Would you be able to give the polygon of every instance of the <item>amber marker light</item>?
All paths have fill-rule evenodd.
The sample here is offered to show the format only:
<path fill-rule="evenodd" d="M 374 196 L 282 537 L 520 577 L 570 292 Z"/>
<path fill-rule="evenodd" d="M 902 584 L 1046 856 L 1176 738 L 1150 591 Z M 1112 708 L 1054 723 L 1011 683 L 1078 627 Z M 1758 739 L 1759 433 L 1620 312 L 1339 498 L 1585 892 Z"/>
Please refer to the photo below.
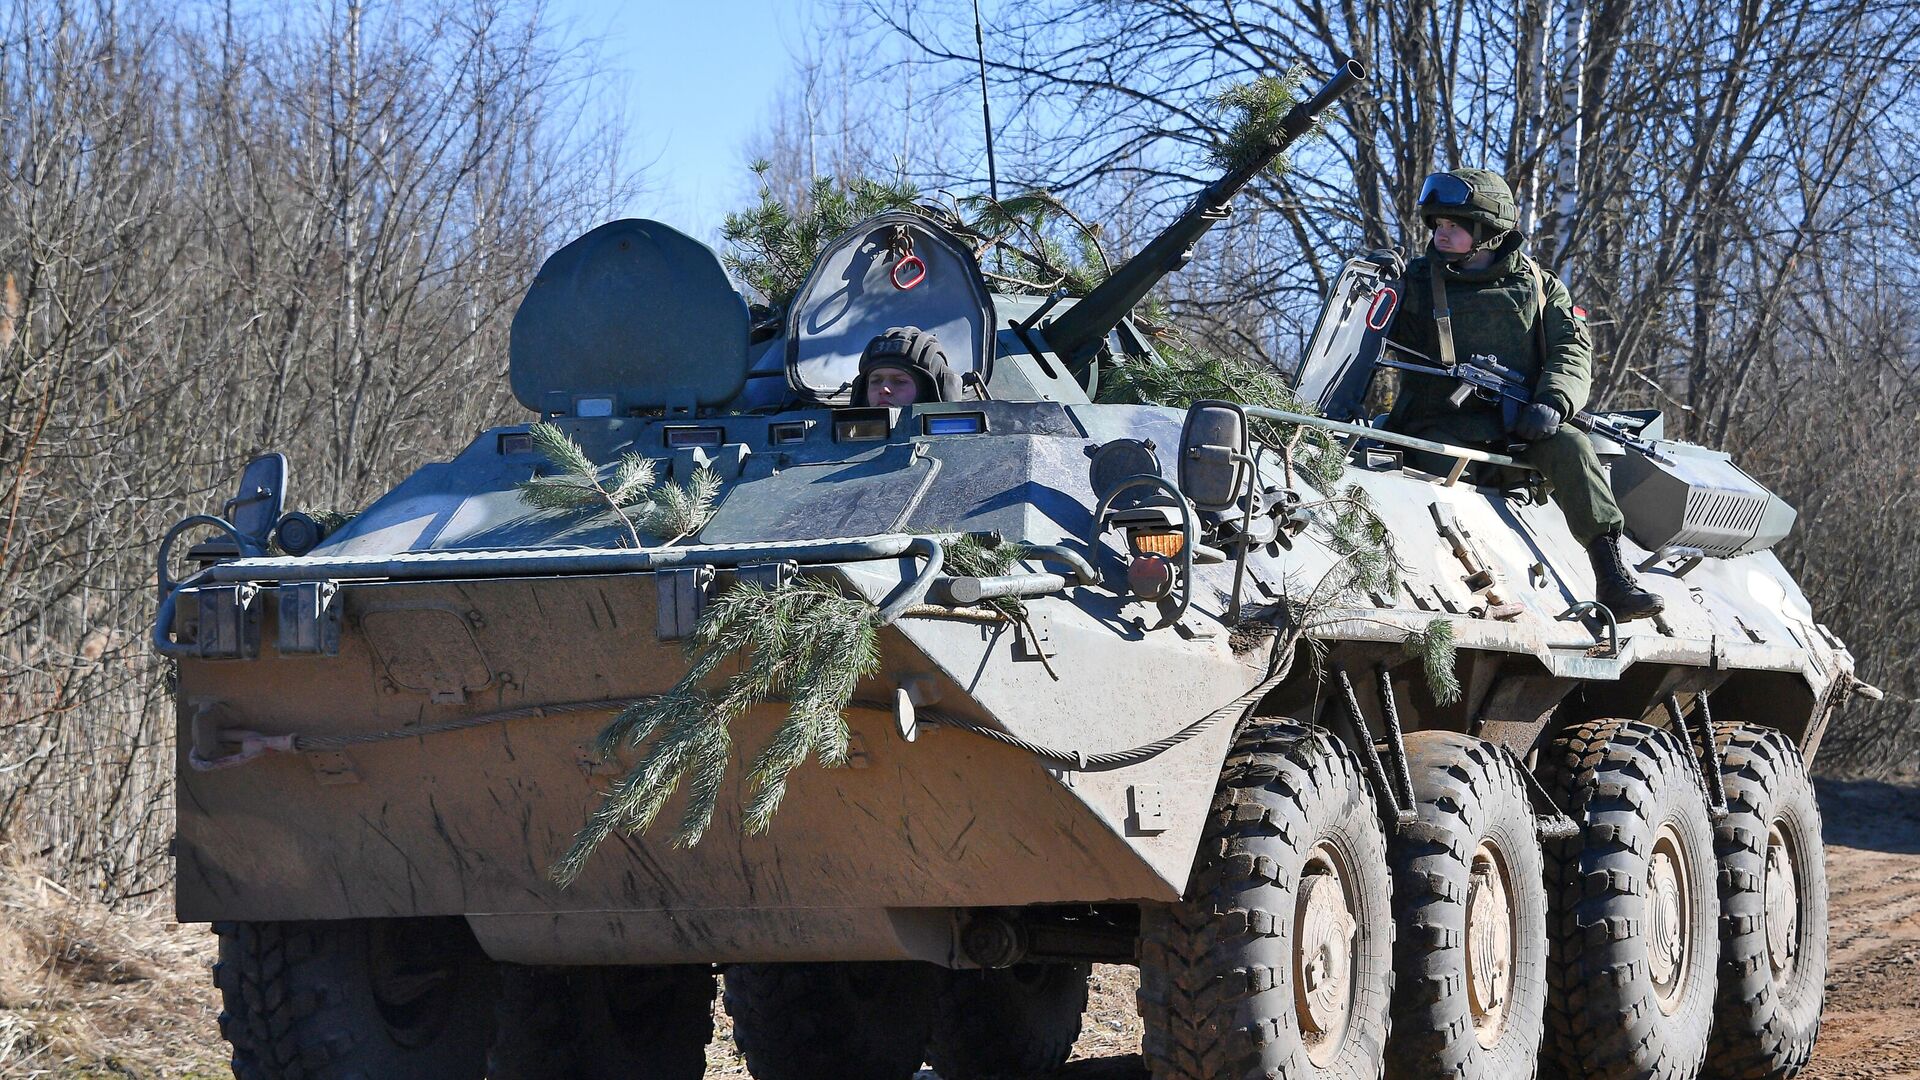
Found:
<path fill-rule="evenodd" d="M 1184 546 L 1184 534 L 1178 530 L 1164 531 L 1151 531 L 1137 530 L 1129 533 L 1129 542 L 1135 553 L 1141 555 L 1151 554 L 1173 559 L 1179 556 Z"/>

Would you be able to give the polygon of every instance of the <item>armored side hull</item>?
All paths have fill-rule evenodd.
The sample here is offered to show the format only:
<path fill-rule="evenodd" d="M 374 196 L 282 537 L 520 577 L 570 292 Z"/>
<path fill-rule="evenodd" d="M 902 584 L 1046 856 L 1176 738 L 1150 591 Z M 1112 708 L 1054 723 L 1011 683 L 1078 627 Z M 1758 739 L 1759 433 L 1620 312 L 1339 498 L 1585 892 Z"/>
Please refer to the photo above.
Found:
<path fill-rule="evenodd" d="M 1189 613 L 1165 627 L 1166 608 L 1102 583 L 1029 598 L 1026 622 L 987 622 L 965 608 L 917 607 L 882 632 L 883 669 L 856 694 L 852 767 L 800 770 L 768 835 L 740 835 L 738 789 L 722 792 L 719 817 L 697 847 L 673 848 L 668 828 L 608 841 L 568 889 L 546 873 L 624 763 L 593 756 L 591 740 L 621 704 L 666 690 L 685 669 L 679 640 L 706 594 L 789 561 L 884 604 L 929 570 L 907 537 L 973 532 L 1081 552 L 1110 583 L 1124 581 L 1122 540 L 1095 528 L 1087 462 L 1093 448 L 1120 437 L 1178 446 L 1182 413 L 1140 407 L 985 402 L 901 409 L 874 442 L 842 442 L 828 410 L 704 419 L 736 453 L 722 507 L 701 534 L 674 549 L 619 550 L 610 517 L 529 510 L 512 491 L 535 464 L 516 428 L 485 433 L 455 461 L 425 468 L 308 556 L 224 561 L 176 595 L 161 635 L 180 663 L 179 917 L 200 922 L 463 915 L 490 956 L 527 963 L 645 963 L 912 958 L 962 964 L 956 933 L 967 912 L 998 908 L 1176 901 L 1183 892 L 1235 723 L 1273 666 L 1271 636 L 1234 634 L 1226 624 L 1233 563 L 1197 565 Z M 1555 509 L 1382 463 L 1349 471 L 1396 537 L 1405 584 L 1316 631 L 1335 663 L 1390 671 L 1406 728 L 1466 731 L 1526 753 L 1557 728 L 1589 716 L 1654 717 L 1669 699 L 1711 690 L 1718 715 L 1781 729 L 1812 754 L 1852 666 L 1770 553 L 1647 571 L 1644 579 L 1667 600 L 1663 618 L 1622 628 L 1616 649 L 1599 623 L 1560 617 L 1593 588 L 1584 557 Z M 1337 558 L 1308 531 L 1250 552 L 1241 594 L 1255 612 L 1311 587 Z M 1407 634 L 1442 616 L 1454 623 L 1463 696 L 1436 707 L 1401 645 Z M 666 421 L 563 420 L 596 461 L 631 449 L 669 459 Z M 1313 721 L 1328 701 L 1319 663 L 1301 663 L 1268 691 L 1259 711 Z M 732 785 L 779 715 L 766 705 L 736 730 Z M 929 418 L 967 412 L 982 418 L 978 433 L 927 435 Z M 1175 744 L 1114 767 L 1097 760 L 1186 730 Z M 987 727 L 1061 753 L 1046 757 L 963 728 Z M 902 734 L 901 690 L 923 723 L 914 742 Z M 1278 489 L 1290 479 L 1269 459 L 1261 482 Z"/>

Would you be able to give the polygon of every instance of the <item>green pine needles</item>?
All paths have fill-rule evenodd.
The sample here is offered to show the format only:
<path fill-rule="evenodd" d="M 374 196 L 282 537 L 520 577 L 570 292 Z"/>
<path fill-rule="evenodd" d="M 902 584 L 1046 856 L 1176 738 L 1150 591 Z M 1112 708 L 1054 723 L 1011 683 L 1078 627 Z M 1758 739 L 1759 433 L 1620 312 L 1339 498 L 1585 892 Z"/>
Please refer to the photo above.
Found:
<path fill-rule="evenodd" d="M 1131 358 L 1103 372 L 1096 399 L 1102 403 L 1154 405 L 1185 408 L 1200 400 L 1213 399 L 1316 416 L 1318 410 L 1298 397 L 1271 365 L 1243 358 L 1212 353 L 1171 332 L 1155 343 L 1161 358 Z M 1333 433 L 1314 427 L 1253 418 L 1248 422 L 1251 435 L 1281 457 L 1290 487 L 1296 472 L 1321 492 L 1333 492 L 1338 486 L 1345 470 L 1345 448 Z"/>
<path fill-rule="evenodd" d="M 765 833 L 786 792 L 789 774 L 811 756 L 830 768 L 846 764 L 850 733 L 843 715 L 859 680 L 879 670 L 878 609 L 863 599 L 845 597 L 823 582 L 801 578 L 774 590 L 752 584 L 737 585 L 710 602 L 686 644 L 690 667 L 669 692 L 621 711 L 599 736 L 596 748 L 605 756 L 624 750 L 643 751 L 636 764 L 616 783 L 550 873 L 563 886 L 576 879 L 594 849 L 614 829 L 633 835 L 648 830 L 683 783 L 688 792 L 673 843 L 682 847 L 697 844 L 711 824 L 733 751 L 732 725 L 758 703 L 787 701 L 787 715 L 755 758 L 746 779 L 749 795 L 740 825 L 747 834 Z M 724 661 L 737 655 L 743 659 L 738 671 L 711 686 Z"/>
<path fill-rule="evenodd" d="M 1215 106 L 1231 115 L 1227 131 L 1210 155 L 1213 164 L 1228 172 L 1254 164 L 1280 138 L 1282 120 L 1300 100 L 1299 95 L 1306 73 L 1304 66 L 1296 65 L 1283 76 L 1264 76 L 1228 88 L 1214 98 Z M 1266 166 L 1269 173 L 1277 175 L 1289 166 L 1283 154 Z"/>
<path fill-rule="evenodd" d="M 1062 288 L 1071 296 L 1085 296 L 1112 274 L 1112 264 L 1100 242 L 1100 227 L 1082 220 L 1051 192 L 1033 190 L 998 201 L 979 195 L 961 201 L 972 217 L 961 229 L 984 242 L 991 252 L 982 269 L 1003 291 L 1045 295 Z"/>
<path fill-rule="evenodd" d="M 994 577 L 1016 572 L 1026 549 L 1017 543 L 1006 543 L 990 546 L 971 534 L 963 534 L 943 544 L 945 573 L 958 577 Z M 1017 597 L 1003 597 L 982 602 L 981 606 L 994 610 L 1010 619 L 1017 620 L 1025 616 L 1025 604 Z"/>
<path fill-rule="evenodd" d="M 644 547 L 642 535 L 658 538 L 660 546 L 668 546 L 698 531 L 711 518 L 721 487 L 719 476 L 705 467 L 696 470 L 684 485 L 656 481 L 654 462 L 632 452 L 621 456 L 606 477 L 575 441 L 554 424 L 536 423 L 529 429 L 535 446 L 546 457 L 554 472 L 524 480 L 518 487 L 522 501 L 536 508 L 554 510 L 588 509 L 612 513 L 624 524 L 633 547 Z"/>
<path fill-rule="evenodd" d="M 1299 509 L 1311 512 L 1337 562 L 1311 589 L 1289 603 L 1289 622 L 1304 629 L 1340 620 L 1336 608 L 1364 601 L 1368 593 L 1392 595 L 1400 590 L 1402 566 L 1391 530 L 1375 510 L 1364 487 L 1343 483 L 1346 462 L 1345 447 L 1331 432 L 1313 426 L 1254 418 L 1248 423 L 1252 435 L 1281 459 L 1289 488 L 1297 475 L 1322 496 Z M 1160 342 L 1161 360 L 1131 359 L 1108 371 L 1101 382 L 1099 401 L 1183 407 L 1199 400 L 1215 399 L 1309 415 L 1318 411 L 1295 395 L 1273 368 L 1254 361 L 1211 353 L 1175 336 Z M 1452 623 L 1437 618 L 1405 641 L 1407 651 L 1422 658 L 1429 688 L 1438 704 L 1450 704 L 1459 697 Z"/>
<path fill-rule="evenodd" d="M 1444 706 L 1458 702 L 1462 690 L 1455 668 L 1456 653 L 1453 624 L 1447 619 L 1433 619 L 1419 633 L 1409 636 L 1403 644 L 1408 655 L 1422 659 L 1425 679 L 1436 703 Z"/>
<path fill-rule="evenodd" d="M 790 211 L 767 182 L 770 164 L 759 160 L 752 168 L 761 181 L 758 202 L 746 210 L 725 216 L 721 233 L 728 247 L 722 256 L 726 268 L 760 293 L 774 310 L 783 309 L 804 282 L 818 256 L 832 240 L 862 220 L 885 211 L 913 208 L 920 193 L 911 183 L 888 184 L 861 177 L 844 182 L 828 177 L 814 178 L 801 212 Z"/>
<path fill-rule="evenodd" d="M 610 791 L 550 873 L 563 886 L 575 880 L 598 845 L 614 830 L 635 836 L 648 830 L 681 787 L 688 791 L 672 844 L 682 847 L 696 845 L 710 827 L 733 752 L 732 726 L 756 705 L 786 702 L 786 715 L 754 759 L 745 779 L 748 796 L 740 824 L 745 834 L 765 833 L 786 793 L 790 774 L 811 757 L 829 768 L 847 764 L 850 734 L 844 713 L 860 680 L 879 671 L 880 609 L 863 598 L 844 596 L 822 580 L 798 578 L 777 588 L 741 583 L 709 602 L 686 642 L 689 669 L 668 692 L 622 710 L 599 735 L 595 750 L 604 757 L 637 751 L 639 758 Z M 1015 543 L 990 546 L 971 536 L 946 541 L 944 563 L 950 574 L 991 577 L 1014 570 L 1025 550 Z M 1025 616 L 1018 599 L 1007 598 L 988 605 L 1011 619 Z M 737 670 L 721 679 L 721 668 L 731 658 L 740 657 Z"/>

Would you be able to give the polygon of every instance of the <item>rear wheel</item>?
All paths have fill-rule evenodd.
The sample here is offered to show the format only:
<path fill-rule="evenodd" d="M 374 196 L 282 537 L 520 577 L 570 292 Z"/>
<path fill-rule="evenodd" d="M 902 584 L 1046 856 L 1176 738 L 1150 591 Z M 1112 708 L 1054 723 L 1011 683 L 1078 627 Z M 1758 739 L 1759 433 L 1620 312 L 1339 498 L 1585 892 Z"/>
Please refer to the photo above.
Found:
<path fill-rule="evenodd" d="M 1546 992 L 1546 898 L 1542 862 L 1526 782 L 1511 759 L 1484 741 L 1439 731 L 1409 734 L 1406 745 L 1420 821 L 1400 830 L 1391 842 L 1396 920 L 1396 984 L 1388 1066 L 1393 1076 L 1500 1080 L 1534 1075 L 1541 1040 Z"/>
<path fill-rule="evenodd" d="M 937 970 L 927 963 L 887 963 L 740 964 L 729 967 L 725 976 L 725 1006 L 734 1023 L 734 1038 L 756 1080 L 908 1080 L 922 1063 L 930 1034 Z"/>
<path fill-rule="evenodd" d="M 455 919 L 394 919 L 314 922 L 216 922 L 220 943 L 214 978 L 224 998 L 219 1028 L 232 1046 L 232 1069 L 237 1080 L 358 1080 L 365 1077 L 405 1076 L 422 1080 L 479 1080 L 483 1076 L 497 983 L 493 964 L 480 952 L 462 921 Z"/>
<path fill-rule="evenodd" d="M 1382 1072 L 1392 978 L 1391 880 L 1373 797 L 1352 752 L 1325 732 L 1272 721 L 1258 722 L 1243 735 L 1226 763 L 1184 901 L 1143 911 L 1140 1004 L 1144 1022 L 1143 1053 L 1155 1080 L 1207 1080 L 1341 1078 L 1376 1080 Z"/>
<path fill-rule="evenodd" d="M 1789 1077 L 1797 1074 L 1810 1059 L 1821 1017 L 1827 961 L 1827 894 L 1819 812 L 1802 757 L 1789 739 L 1777 731 L 1736 724 L 1717 725 L 1729 814 L 1716 830 L 1716 851 L 1720 866 L 1720 989 L 1706 1075 L 1716 1077 Z"/>
<path fill-rule="evenodd" d="M 710 969 L 702 966 L 642 967 L 504 967 L 497 1033 L 488 1061 L 488 1080 L 700 1080 L 705 1071 L 705 1049 L 712 1036 L 715 981 Z"/>
<path fill-rule="evenodd" d="M 1090 965 L 1072 963 L 1029 963 L 996 970 L 943 972 L 926 1059 L 943 1080 L 1015 1080 L 1052 1071 L 1066 1061 L 1079 1034 L 1087 1002 Z"/>
<path fill-rule="evenodd" d="M 1717 903 L 1711 829 L 1697 761 L 1676 735 L 1640 722 L 1601 720 L 1577 726 L 1555 743 L 1542 765 L 1582 831 L 1576 839 L 1555 844 L 1547 862 L 1551 899 L 1547 1057 L 1564 1075 L 1609 1080 L 1689 1080 L 1698 1073 L 1706 1053 L 1715 995 Z"/>

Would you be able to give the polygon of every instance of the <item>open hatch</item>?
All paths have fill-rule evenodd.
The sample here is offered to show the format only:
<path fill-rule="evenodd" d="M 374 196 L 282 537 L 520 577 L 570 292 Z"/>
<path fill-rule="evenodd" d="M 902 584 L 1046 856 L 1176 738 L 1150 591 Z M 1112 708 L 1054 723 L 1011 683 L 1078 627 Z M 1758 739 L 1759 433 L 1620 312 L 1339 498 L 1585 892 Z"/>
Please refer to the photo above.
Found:
<path fill-rule="evenodd" d="M 891 327 L 915 326 L 935 334 L 953 371 L 964 385 L 974 372 L 982 383 L 990 379 L 994 332 L 994 307 L 972 252 L 966 244 L 925 215 L 895 210 L 868 219 L 834 240 L 822 253 L 789 309 L 786 339 L 788 380 L 794 391 L 820 404 L 843 405 L 850 401 L 861 355 L 869 341 Z"/>
<path fill-rule="evenodd" d="M 1338 422 L 1365 418 L 1365 399 L 1389 325 L 1400 304 L 1399 282 L 1388 279 L 1381 265 L 1361 259 L 1347 260 L 1333 284 L 1306 353 L 1297 369 L 1293 386 L 1303 399 L 1315 403 L 1325 416 Z"/>

